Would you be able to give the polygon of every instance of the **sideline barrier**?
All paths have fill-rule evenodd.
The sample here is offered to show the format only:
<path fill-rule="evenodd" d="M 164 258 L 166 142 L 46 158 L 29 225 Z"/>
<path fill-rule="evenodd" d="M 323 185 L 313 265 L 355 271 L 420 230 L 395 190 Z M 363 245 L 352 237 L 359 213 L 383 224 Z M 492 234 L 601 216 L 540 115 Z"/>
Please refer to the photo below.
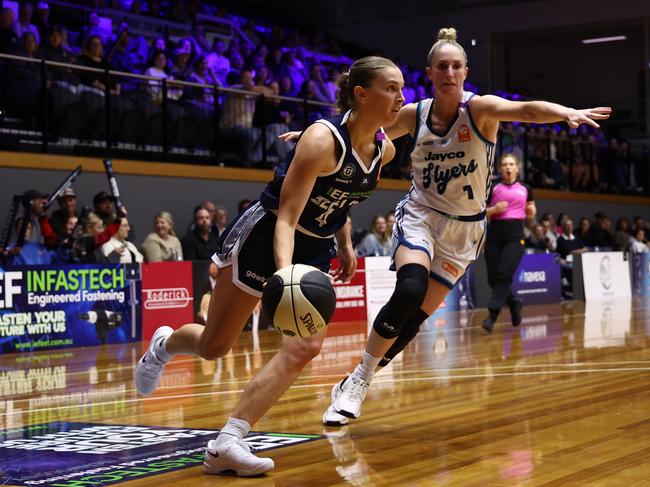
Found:
<path fill-rule="evenodd" d="M 133 342 L 141 340 L 140 275 L 140 265 L 51 265 L 53 266 L 7 267 L 0 272 L 0 353 L 28 352 L 54 348 L 66 348 L 100 344 Z"/>
<path fill-rule="evenodd" d="M 206 317 L 208 299 L 214 282 L 215 270 L 209 261 L 186 261 L 128 265 L 61 265 L 0 268 L 0 353 L 22 352 L 149 340 L 157 327 L 164 323 L 176 329 L 187 322 L 199 322 Z M 395 273 L 388 270 L 390 257 L 369 257 L 358 259 L 358 272 L 350 283 L 336 285 L 337 307 L 330 326 L 330 334 L 363 333 L 391 294 L 395 284 Z M 633 262 L 627 262 L 621 252 L 577 254 L 576 261 L 581 283 L 583 270 L 589 300 L 631 295 L 630 263 L 634 270 L 634 294 L 650 296 L 650 253 L 634 256 Z M 560 267 L 555 254 L 533 254 L 524 256 L 514 278 L 513 291 L 528 304 L 560 303 Z M 488 296 L 484 263 L 481 258 L 451 291 L 436 313 L 485 306 Z M 355 323 L 359 326 L 350 330 L 350 323 Z"/>
<path fill-rule="evenodd" d="M 574 298 L 587 301 L 617 298 L 631 298 L 630 264 L 625 253 L 621 252 L 589 252 L 574 255 L 573 279 L 574 293 Z"/>

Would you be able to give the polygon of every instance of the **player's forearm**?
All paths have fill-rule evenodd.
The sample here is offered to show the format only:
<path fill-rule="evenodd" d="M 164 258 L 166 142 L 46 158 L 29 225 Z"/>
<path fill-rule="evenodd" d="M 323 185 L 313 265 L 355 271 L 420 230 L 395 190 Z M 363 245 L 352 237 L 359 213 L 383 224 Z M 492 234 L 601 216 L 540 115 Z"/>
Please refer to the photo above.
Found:
<path fill-rule="evenodd" d="M 292 260 L 294 247 L 295 227 L 287 222 L 280 219 L 278 219 L 275 229 L 274 238 L 274 256 L 277 269 L 281 269 L 292 264 Z"/>

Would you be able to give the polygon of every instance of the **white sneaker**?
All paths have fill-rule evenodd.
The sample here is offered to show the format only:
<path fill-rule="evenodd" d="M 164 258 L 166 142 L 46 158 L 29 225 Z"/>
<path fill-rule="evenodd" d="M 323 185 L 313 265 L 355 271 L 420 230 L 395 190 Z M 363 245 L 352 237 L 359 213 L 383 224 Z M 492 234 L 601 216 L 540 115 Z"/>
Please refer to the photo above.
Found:
<path fill-rule="evenodd" d="M 147 351 L 139 361 L 135 370 L 135 382 L 137 390 L 144 395 L 150 395 L 155 391 L 160 381 L 164 367 L 166 363 L 159 360 L 156 356 L 154 350 L 157 343 L 162 339 L 171 335 L 174 330 L 168 326 L 162 326 L 156 330 L 151 340 Z"/>
<path fill-rule="evenodd" d="M 347 417 L 340 414 L 334 409 L 334 404 L 340 392 L 339 382 L 332 387 L 331 394 L 331 403 L 323 415 L 323 424 L 329 426 L 341 426 L 345 425 L 350 421 Z"/>
<path fill-rule="evenodd" d="M 336 387 L 338 388 L 336 400 L 332 404 L 336 412 L 349 418 L 357 418 L 360 414 L 361 405 L 366 395 L 370 383 L 358 377 L 354 374 L 350 374 L 347 378 L 343 379 Z"/>
<path fill-rule="evenodd" d="M 251 453 L 250 447 L 245 441 L 233 439 L 233 441 L 224 442 L 218 445 L 216 440 L 211 440 L 206 449 L 203 467 L 206 474 L 234 474 L 238 476 L 245 477 L 260 475 L 274 468 L 274 463 L 272 459 L 258 457 Z"/>

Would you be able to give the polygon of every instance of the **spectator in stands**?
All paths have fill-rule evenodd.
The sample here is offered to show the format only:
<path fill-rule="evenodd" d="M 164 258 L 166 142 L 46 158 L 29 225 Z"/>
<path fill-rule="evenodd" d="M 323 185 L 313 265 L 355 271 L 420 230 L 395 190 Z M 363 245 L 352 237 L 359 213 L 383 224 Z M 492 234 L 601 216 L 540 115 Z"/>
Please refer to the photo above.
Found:
<path fill-rule="evenodd" d="M 588 234 L 591 227 L 591 223 L 589 219 L 588 218 L 583 216 L 580 220 L 578 229 L 575 235 L 579 235 L 583 240 L 586 244 Z"/>
<path fill-rule="evenodd" d="M 49 5 L 45 2 L 41 1 L 36 4 L 35 10 L 35 14 L 33 18 L 33 23 L 37 28 L 39 33 L 39 37 L 41 41 L 46 38 L 48 32 L 50 28 L 49 17 L 50 12 L 49 9 Z"/>
<path fill-rule="evenodd" d="M 555 222 L 552 213 L 545 213 L 542 217 L 540 223 L 544 226 L 546 238 L 550 241 L 551 245 L 551 250 L 555 250 L 557 243 L 557 236 L 555 232 Z"/>
<path fill-rule="evenodd" d="M 241 161 L 243 165 L 250 166 L 255 159 L 256 151 L 260 132 L 253 127 L 253 119 L 255 111 L 256 97 L 251 95 L 229 94 L 225 99 L 222 110 L 221 117 L 221 126 L 223 136 L 231 141 L 235 144 L 238 154 L 243 160 Z M 242 70 L 240 83 L 231 87 L 241 90 L 253 92 L 254 85 L 253 80 L 253 73 L 249 70 Z"/>
<path fill-rule="evenodd" d="M 183 256 L 185 260 L 210 260 L 211 256 L 217 251 L 217 240 L 211 231 L 212 224 L 209 212 L 201 206 L 197 206 L 194 211 L 194 229 L 186 234 L 182 240 L 182 244 Z"/>
<path fill-rule="evenodd" d="M 642 217 L 638 216 L 635 216 L 633 222 L 635 223 L 631 232 L 631 235 L 635 235 L 638 231 L 639 230 L 644 230 L 647 239 L 648 231 L 648 226 L 647 226 L 645 221 Z"/>
<path fill-rule="evenodd" d="M 540 223 L 536 223 L 533 228 L 531 235 L 525 240 L 525 247 L 534 251 L 539 252 L 550 252 L 553 250 L 552 243 L 546 236 L 546 230 L 544 226 Z"/>
<path fill-rule="evenodd" d="M 15 14 L 11 8 L 5 7 L 0 10 L 0 52 L 7 53 L 14 53 L 18 47 L 19 42 L 18 37 L 12 28 L 14 23 Z"/>
<path fill-rule="evenodd" d="M 307 78 L 305 71 L 304 65 L 297 59 L 293 50 L 289 50 L 284 53 L 282 63 L 283 67 L 282 74 L 290 77 L 292 81 L 292 85 L 299 88 L 302 87 Z"/>
<path fill-rule="evenodd" d="M 95 68 L 104 71 L 111 66 L 103 59 L 103 51 L 104 45 L 102 39 L 99 35 L 92 35 L 85 41 L 83 52 L 76 61 L 78 65 Z M 79 71 L 79 77 L 84 85 L 100 90 L 103 93 L 106 88 L 104 84 L 106 82 L 105 75 L 101 73 L 85 71 Z M 121 90 L 121 85 L 112 77 L 109 82 L 109 88 L 114 95 L 119 95 Z"/>
<path fill-rule="evenodd" d="M 101 219 L 95 214 L 90 212 L 81 218 L 81 235 L 75 241 L 73 247 L 73 261 L 81 263 L 93 263 L 97 262 L 96 251 L 116 234 L 120 228 L 120 220 L 115 220 L 106 227 Z"/>
<path fill-rule="evenodd" d="M 239 83 L 241 79 L 243 68 L 244 70 L 244 60 L 242 55 L 238 52 L 233 52 L 230 57 L 230 69 L 226 77 L 226 85 L 235 85 Z"/>
<path fill-rule="evenodd" d="M 224 231 L 228 224 L 228 215 L 227 208 L 222 205 L 216 205 L 213 218 L 213 233 L 218 232 L 218 236 Z"/>
<path fill-rule="evenodd" d="M 110 42 L 113 38 L 112 31 L 107 28 L 101 21 L 100 15 L 96 12 L 91 12 L 88 19 L 88 24 L 83 30 L 83 38 L 88 41 L 91 37 L 99 37 L 103 46 Z"/>
<path fill-rule="evenodd" d="M 168 212 L 164 211 L 157 214 L 154 219 L 154 231 L 148 235 L 142 245 L 142 250 L 144 257 L 147 262 L 173 261 L 183 260 L 182 246 L 174 231 L 174 224 L 172 215 Z"/>
<path fill-rule="evenodd" d="M 108 263 L 141 263 L 144 259 L 142 255 L 133 243 L 127 240 L 130 229 L 130 226 L 127 217 L 120 218 L 119 230 L 114 234 L 110 240 L 101 246 L 100 253 Z"/>
<path fill-rule="evenodd" d="M 573 253 L 582 253 L 587 251 L 585 244 L 581 237 L 573 233 L 573 224 L 572 219 L 568 218 L 564 220 L 562 227 L 562 233 L 558 236 L 557 247 L 556 251 L 560 254 L 560 258 L 562 291 L 564 297 L 570 299 L 573 297 L 572 281 Z"/>
<path fill-rule="evenodd" d="M 557 217 L 555 226 L 554 230 L 555 234 L 559 237 L 563 232 L 564 223 L 568 218 L 569 220 L 569 216 L 568 214 L 564 212 L 560 212 Z"/>
<path fill-rule="evenodd" d="M 566 261 L 573 252 L 583 252 L 587 251 L 584 240 L 580 236 L 573 233 L 574 228 L 573 225 L 573 221 L 569 218 L 564 220 L 562 227 L 562 234 L 558 238 L 556 251 L 560 256 L 561 260 Z"/>
<path fill-rule="evenodd" d="M 205 56 L 210 50 L 210 46 L 208 41 L 205 36 L 205 32 L 203 24 L 196 21 L 192 23 L 191 32 L 189 39 L 193 46 L 193 49 L 197 56 Z"/>
<path fill-rule="evenodd" d="M 105 191 L 101 191 L 93 196 L 93 213 L 100 218 L 105 226 L 107 226 L 114 221 L 116 217 L 114 204 L 115 198 Z"/>
<path fill-rule="evenodd" d="M 335 98 L 332 98 L 329 90 L 325 80 L 325 70 L 323 66 L 319 64 L 313 63 L 310 69 L 310 73 L 309 80 L 314 83 L 314 90 L 316 97 L 319 101 L 327 102 L 331 103 L 335 101 Z"/>
<path fill-rule="evenodd" d="M 647 243 L 644 229 L 639 229 L 635 231 L 634 238 L 630 242 L 629 247 L 629 251 L 633 253 L 642 253 L 649 252 L 650 248 Z"/>
<path fill-rule="evenodd" d="M 154 52 L 150 65 L 144 73 L 147 76 L 154 77 L 154 78 L 171 80 L 174 78 L 167 73 L 167 59 L 164 50 L 158 50 Z M 159 105 L 162 103 L 162 91 L 161 82 L 153 80 L 148 80 L 146 90 L 150 95 L 153 101 Z M 175 87 L 168 87 L 167 94 L 168 99 L 177 100 L 181 97 L 183 93 L 182 89 Z"/>
<path fill-rule="evenodd" d="M 629 246 L 632 239 L 630 235 L 630 225 L 628 219 L 624 217 L 617 219 L 614 237 L 614 250 L 621 251 L 625 251 Z"/>
<path fill-rule="evenodd" d="M 18 18 L 13 25 L 13 29 L 19 39 L 26 33 L 33 33 L 37 45 L 40 44 L 40 38 L 38 29 L 35 25 L 31 23 L 33 12 L 33 4 L 30 2 L 22 2 L 19 7 Z"/>
<path fill-rule="evenodd" d="M 131 40 L 131 36 L 128 24 L 122 23 L 119 28 L 116 41 L 110 47 L 106 56 L 106 60 L 110 65 L 113 70 L 125 72 L 135 72 L 135 61 L 133 55 L 128 49 L 129 44 Z M 126 79 L 123 83 L 125 90 L 126 88 Z"/>
<path fill-rule="evenodd" d="M 274 79 L 279 80 L 282 76 L 282 62 L 283 52 L 281 47 L 277 46 L 278 47 L 273 48 L 267 57 L 267 61 L 266 63 L 270 70 Z"/>
<path fill-rule="evenodd" d="M 33 124 L 33 118 L 36 114 L 42 98 L 42 84 L 40 67 L 38 63 L 24 62 L 11 62 L 3 76 L 6 76 L 4 97 L 7 110 L 13 115 L 22 119 L 26 128 L 31 128 Z M 30 31 L 26 31 L 22 36 L 16 50 L 13 54 L 33 58 L 37 57 L 38 46 L 34 34 Z"/>
<path fill-rule="evenodd" d="M 251 204 L 251 200 L 246 198 L 241 200 L 240 200 L 238 204 L 238 214 L 240 214 L 244 212 L 250 205 Z"/>
<path fill-rule="evenodd" d="M 586 243 L 588 246 L 602 250 L 611 250 L 615 248 L 614 238 L 610 232 L 611 225 L 611 221 L 607 215 L 604 212 L 600 211 L 595 214 L 595 219 L 587 234 Z"/>
<path fill-rule="evenodd" d="M 226 46 L 224 41 L 219 37 L 215 37 L 212 47 L 212 52 L 207 53 L 208 66 L 218 79 L 221 86 L 225 86 L 227 83 L 227 79 L 228 75 L 231 70 L 231 65 L 230 61 L 226 55 Z"/>
<path fill-rule="evenodd" d="M 45 243 L 44 238 L 45 233 L 41 227 L 43 224 L 47 224 L 47 227 L 51 229 L 47 220 L 46 211 L 44 207 L 47 201 L 47 195 L 35 189 L 26 190 L 22 195 L 22 200 L 23 208 L 29 211 L 31 226 L 30 237 L 25 239 L 40 243 Z"/>
<path fill-rule="evenodd" d="M 189 75 L 188 63 L 191 55 L 191 49 L 187 46 L 182 46 L 174 49 L 172 56 L 172 64 L 170 69 L 170 73 L 173 78 L 179 80 L 186 80 Z"/>
<path fill-rule="evenodd" d="M 586 190 L 589 187 L 590 175 L 589 167 L 584 159 L 582 147 L 578 138 L 575 135 L 571 140 L 571 154 L 572 158 L 571 167 L 572 189 L 582 191 Z"/>
<path fill-rule="evenodd" d="M 203 56 L 199 56 L 189 77 L 188 81 L 201 84 L 213 86 L 221 86 L 221 84 L 213 71 L 209 67 L 207 58 Z M 210 88 L 201 88 L 191 87 L 186 89 L 184 94 L 183 99 L 190 100 L 196 102 L 206 111 L 206 115 L 211 111 L 214 105 L 214 90 Z"/>
<path fill-rule="evenodd" d="M 22 246 L 13 245 L 9 246 L 5 259 L 12 265 L 45 265 L 50 264 L 52 260 L 51 253 L 42 241 L 35 241 L 33 235 L 33 223 L 28 221 L 25 231 L 25 239 Z M 17 234 L 22 227 L 23 222 L 23 218 L 18 218 L 15 223 L 15 230 Z"/>
<path fill-rule="evenodd" d="M 60 241 L 65 240 L 69 235 L 66 226 L 67 222 L 70 217 L 78 217 L 77 207 L 77 199 L 75 191 L 70 186 L 60 195 L 57 201 L 60 208 L 56 210 L 50 215 L 49 220 L 50 225 Z"/>
<path fill-rule="evenodd" d="M 390 255 L 392 250 L 389 246 L 388 235 L 388 229 L 386 219 L 383 215 L 376 215 L 372 221 L 372 226 L 370 230 L 361 241 L 355 249 L 356 255 L 360 257 L 371 256 L 385 256 Z"/>
<path fill-rule="evenodd" d="M 44 37 L 45 41 L 40 47 L 39 52 L 42 58 L 47 60 L 70 64 L 74 62 L 74 58 L 69 51 L 64 50 L 62 45 L 64 30 L 61 26 L 56 25 L 49 27 Z M 54 72 L 54 79 L 61 79 L 66 80 L 75 85 L 79 83 L 78 77 L 72 74 L 72 71 L 68 69 L 59 69 Z M 49 72 L 53 70 L 53 67 L 48 67 Z M 64 76 L 60 73 L 68 73 Z"/>

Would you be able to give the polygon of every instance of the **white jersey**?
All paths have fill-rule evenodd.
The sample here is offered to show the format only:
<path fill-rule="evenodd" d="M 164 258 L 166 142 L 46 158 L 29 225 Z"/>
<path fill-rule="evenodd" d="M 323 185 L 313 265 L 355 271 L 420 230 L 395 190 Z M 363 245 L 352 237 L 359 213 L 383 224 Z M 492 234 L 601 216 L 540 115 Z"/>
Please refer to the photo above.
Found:
<path fill-rule="evenodd" d="M 493 163 L 495 146 L 479 132 L 472 118 L 468 103 L 475 94 L 468 92 L 464 92 L 459 106 L 457 115 L 444 133 L 436 133 L 431 126 L 431 112 L 434 100 L 430 98 L 419 102 L 417 107 L 415 137 L 415 142 L 411 152 L 412 170 L 412 185 L 409 196 L 412 201 L 451 217 L 466 217 L 461 220 L 484 219 Z"/>

